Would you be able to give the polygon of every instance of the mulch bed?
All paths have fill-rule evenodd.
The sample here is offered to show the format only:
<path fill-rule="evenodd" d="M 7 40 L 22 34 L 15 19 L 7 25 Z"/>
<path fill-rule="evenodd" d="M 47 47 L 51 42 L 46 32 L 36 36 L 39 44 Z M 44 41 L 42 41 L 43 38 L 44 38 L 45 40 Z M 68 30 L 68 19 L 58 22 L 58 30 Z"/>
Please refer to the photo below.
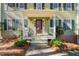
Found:
<path fill-rule="evenodd" d="M 28 48 L 30 44 L 29 43 L 22 47 L 13 47 L 15 41 L 13 41 L 9 42 L 4 44 L 5 45 L 1 44 L 0 47 L 0 55 L 3 56 L 24 56 L 26 52 L 26 51 Z"/>
<path fill-rule="evenodd" d="M 79 45 L 78 44 L 70 43 L 65 43 L 64 42 L 65 46 L 62 50 L 60 47 L 56 47 L 52 46 L 53 51 L 54 49 L 53 53 L 59 53 L 64 52 L 68 52 L 74 50 L 72 51 L 76 50 L 74 51 L 79 51 Z"/>

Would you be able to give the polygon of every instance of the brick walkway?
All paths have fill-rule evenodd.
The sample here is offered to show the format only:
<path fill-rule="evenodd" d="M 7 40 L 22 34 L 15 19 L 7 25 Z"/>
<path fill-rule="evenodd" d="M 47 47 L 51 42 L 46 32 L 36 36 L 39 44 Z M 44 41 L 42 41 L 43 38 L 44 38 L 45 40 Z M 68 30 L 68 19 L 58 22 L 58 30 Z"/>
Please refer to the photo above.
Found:
<path fill-rule="evenodd" d="M 67 55 L 67 53 L 61 53 L 53 54 L 53 51 L 55 51 L 51 48 L 46 45 L 48 44 L 40 44 L 42 45 L 38 44 L 31 44 L 31 45 L 27 51 L 25 55 L 28 56 L 52 56 L 56 55 L 60 56 L 63 55 Z"/>

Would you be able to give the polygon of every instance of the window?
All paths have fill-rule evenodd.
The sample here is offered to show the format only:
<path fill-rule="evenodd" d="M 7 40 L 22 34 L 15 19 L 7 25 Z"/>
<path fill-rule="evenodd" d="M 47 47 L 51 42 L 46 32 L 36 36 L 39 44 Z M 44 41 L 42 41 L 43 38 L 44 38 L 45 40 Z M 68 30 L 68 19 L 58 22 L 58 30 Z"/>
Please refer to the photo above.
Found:
<path fill-rule="evenodd" d="M 15 7 L 15 3 L 8 3 L 8 6 L 11 7 Z"/>
<path fill-rule="evenodd" d="M 24 8 L 24 3 L 20 3 L 20 8 Z"/>
<path fill-rule="evenodd" d="M 34 9 L 44 9 L 44 3 L 34 3 Z"/>
<path fill-rule="evenodd" d="M 20 3 L 20 8 L 25 9 L 27 9 L 27 3 Z"/>
<path fill-rule="evenodd" d="M 70 20 L 64 20 L 64 24 L 63 27 L 64 25 L 64 30 L 73 30 L 74 28 L 74 21 Z"/>
<path fill-rule="evenodd" d="M 42 9 L 42 3 L 37 3 L 36 5 L 36 9 Z"/>
<path fill-rule="evenodd" d="M 16 3 L 16 8 L 19 8 L 19 3 Z"/>
<path fill-rule="evenodd" d="M 60 7 L 62 5 L 58 3 L 50 3 L 50 9 L 56 9 Z"/>
<path fill-rule="evenodd" d="M 64 10 L 70 10 L 74 9 L 74 4 L 72 3 L 64 3 L 63 7 L 64 5 Z"/>
<path fill-rule="evenodd" d="M 54 27 L 54 20 L 50 20 L 50 27 Z"/>

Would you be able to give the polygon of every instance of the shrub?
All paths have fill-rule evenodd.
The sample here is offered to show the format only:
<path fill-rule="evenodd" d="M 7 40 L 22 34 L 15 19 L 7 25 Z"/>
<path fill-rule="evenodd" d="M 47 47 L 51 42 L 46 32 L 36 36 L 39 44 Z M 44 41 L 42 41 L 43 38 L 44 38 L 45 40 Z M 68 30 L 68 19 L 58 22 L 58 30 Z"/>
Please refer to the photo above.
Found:
<path fill-rule="evenodd" d="M 54 46 L 58 47 L 62 45 L 62 41 L 58 39 L 54 39 L 51 41 L 51 45 Z"/>
<path fill-rule="evenodd" d="M 57 38 L 64 33 L 63 27 L 60 27 L 56 26 L 56 36 Z"/>
<path fill-rule="evenodd" d="M 27 44 L 26 40 L 22 39 L 23 40 L 19 40 L 15 42 L 14 46 L 17 47 L 21 47 Z"/>

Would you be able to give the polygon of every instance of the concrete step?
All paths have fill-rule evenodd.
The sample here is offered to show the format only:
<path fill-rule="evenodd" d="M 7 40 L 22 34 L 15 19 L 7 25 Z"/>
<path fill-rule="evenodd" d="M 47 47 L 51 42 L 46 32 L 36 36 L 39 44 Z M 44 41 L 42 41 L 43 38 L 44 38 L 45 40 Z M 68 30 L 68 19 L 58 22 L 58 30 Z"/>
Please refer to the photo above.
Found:
<path fill-rule="evenodd" d="M 47 45 L 48 41 L 46 40 L 32 40 L 31 43 L 46 43 Z"/>

